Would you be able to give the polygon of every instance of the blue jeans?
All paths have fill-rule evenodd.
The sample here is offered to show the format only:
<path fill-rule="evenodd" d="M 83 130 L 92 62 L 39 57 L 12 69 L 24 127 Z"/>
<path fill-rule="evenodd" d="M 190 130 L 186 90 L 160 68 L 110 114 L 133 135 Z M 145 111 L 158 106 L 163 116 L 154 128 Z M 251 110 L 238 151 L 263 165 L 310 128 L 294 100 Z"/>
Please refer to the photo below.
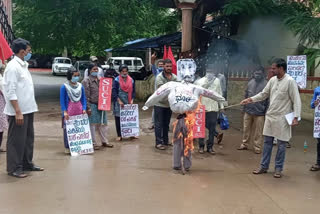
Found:
<path fill-rule="evenodd" d="M 274 137 L 268 136 L 264 136 L 264 142 L 263 153 L 261 163 L 261 168 L 265 169 L 269 169 L 269 166 L 272 153 Z M 278 171 L 282 171 L 285 159 L 286 146 L 287 142 L 279 140 L 277 140 L 278 142 L 278 148 L 275 160 L 275 170 Z"/>

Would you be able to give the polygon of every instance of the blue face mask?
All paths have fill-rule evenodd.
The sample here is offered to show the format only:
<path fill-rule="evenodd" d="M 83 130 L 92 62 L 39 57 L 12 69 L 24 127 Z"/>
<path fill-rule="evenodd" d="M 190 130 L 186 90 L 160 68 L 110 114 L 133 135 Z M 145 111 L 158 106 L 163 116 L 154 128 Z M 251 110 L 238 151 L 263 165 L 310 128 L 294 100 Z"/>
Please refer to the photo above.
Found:
<path fill-rule="evenodd" d="M 76 83 L 79 81 L 79 76 L 74 76 L 73 78 L 72 76 L 71 82 Z"/>
<path fill-rule="evenodd" d="M 29 61 L 31 59 L 32 55 L 33 54 L 29 53 L 24 57 L 24 61 Z"/>
<path fill-rule="evenodd" d="M 158 70 L 160 72 L 161 72 L 165 69 L 163 67 L 159 67 Z"/>
<path fill-rule="evenodd" d="M 95 77 L 98 75 L 98 72 L 92 72 L 91 75 Z"/>

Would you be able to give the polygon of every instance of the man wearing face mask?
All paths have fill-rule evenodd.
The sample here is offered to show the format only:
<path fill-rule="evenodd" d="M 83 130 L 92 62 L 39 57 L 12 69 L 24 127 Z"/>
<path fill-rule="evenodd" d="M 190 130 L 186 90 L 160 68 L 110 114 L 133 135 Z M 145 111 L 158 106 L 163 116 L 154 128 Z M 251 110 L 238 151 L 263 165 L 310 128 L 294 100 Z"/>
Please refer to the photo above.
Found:
<path fill-rule="evenodd" d="M 265 101 L 249 104 L 244 107 L 243 131 L 243 137 L 242 142 L 238 150 L 247 150 L 252 141 L 253 150 L 255 154 L 260 154 L 262 150 L 263 136 L 263 129 L 265 116 L 268 106 L 268 100 L 263 100 Z M 245 98 L 248 98 L 254 96 L 262 91 L 267 84 L 267 80 L 265 79 L 264 72 L 264 68 L 260 66 L 254 73 L 253 78 L 249 82 L 245 94 Z"/>
<path fill-rule="evenodd" d="M 4 93 L 6 101 L 6 105 L 4 111 L 5 114 L 9 116 L 9 123 L 7 147 L 7 169 L 8 175 L 20 178 L 28 177 L 23 171 L 43 171 L 44 169 L 35 165 L 32 161 L 33 157 L 34 139 L 34 127 L 33 129 L 34 114 L 38 109 L 35 99 L 34 92 L 34 87 L 31 75 L 28 69 L 28 65 L 27 61 L 31 59 L 31 48 L 30 43 L 26 40 L 20 38 L 13 41 L 12 45 L 12 49 L 15 55 L 13 59 L 8 64 L 5 70 L 3 82 Z"/>

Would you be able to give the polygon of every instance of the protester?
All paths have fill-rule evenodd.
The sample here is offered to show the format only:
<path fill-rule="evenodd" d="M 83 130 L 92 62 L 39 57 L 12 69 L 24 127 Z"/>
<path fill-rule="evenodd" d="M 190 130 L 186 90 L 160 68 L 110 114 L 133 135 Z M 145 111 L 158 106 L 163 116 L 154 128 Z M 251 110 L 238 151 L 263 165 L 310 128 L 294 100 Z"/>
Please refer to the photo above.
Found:
<path fill-rule="evenodd" d="M 286 143 L 291 139 L 291 127 L 286 120 L 285 115 L 293 112 L 294 118 L 292 122 L 292 126 L 298 125 L 298 119 L 301 113 L 301 101 L 297 85 L 294 79 L 290 75 L 286 74 L 287 65 L 285 59 L 276 59 L 272 65 L 272 69 L 276 76 L 271 78 L 262 92 L 252 97 L 246 99 L 241 102 L 242 105 L 246 105 L 255 102 L 259 102 L 270 98 L 270 104 L 268 109 L 266 115 L 263 133 L 264 137 L 264 148 L 260 168 L 252 172 L 255 174 L 259 174 L 266 173 L 269 167 L 273 145 L 273 139 L 277 137 L 278 143 L 278 149 L 275 161 L 275 169 L 274 178 L 281 178 L 285 159 Z"/>
<path fill-rule="evenodd" d="M 152 56 L 151 60 L 152 66 L 152 72 L 155 78 L 155 82 L 156 81 L 156 77 L 164 70 L 164 60 L 161 59 L 156 62 L 156 59 L 157 57 L 155 52 Z M 152 125 L 148 128 L 151 130 L 155 129 L 154 128 L 154 110 L 153 108 L 152 115 Z M 156 91 L 156 86 L 155 89 Z"/>
<path fill-rule="evenodd" d="M 114 68 L 113 63 L 110 63 L 109 66 L 108 70 L 107 68 L 104 74 L 104 77 L 109 78 L 115 79 L 118 75 L 119 75 Z"/>
<path fill-rule="evenodd" d="M 36 165 L 32 162 L 34 145 L 34 130 L 33 126 L 34 118 L 34 112 L 39 111 L 35 100 L 34 91 L 34 87 L 31 75 L 28 69 L 28 65 L 27 61 L 32 57 L 31 47 L 30 43 L 26 40 L 19 38 L 12 42 L 12 49 L 15 55 L 13 59 L 8 64 L 5 70 L 3 82 L 3 91 L 6 102 L 5 106 L 4 113 L 9 116 L 9 124 L 7 146 L 7 169 L 8 175 L 19 178 L 23 178 L 29 176 L 23 172 L 25 171 L 43 171 L 44 169 Z"/>
<path fill-rule="evenodd" d="M 135 86 L 134 81 L 128 74 L 128 70 L 129 70 L 127 65 L 121 65 L 119 69 L 120 75 L 114 79 L 112 89 L 113 112 L 113 113 L 115 117 L 115 122 L 117 134 L 117 141 L 121 141 L 122 139 L 121 133 L 120 118 L 120 108 L 127 104 L 133 104 L 133 101 L 135 97 Z"/>
<path fill-rule="evenodd" d="M 313 97 L 311 103 L 311 108 L 313 108 L 313 109 L 319 106 L 320 100 L 320 87 L 316 87 L 318 88 L 315 88 Z M 310 171 L 319 171 L 320 169 L 320 138 L 317 138 L 318 143 L 317 144 L 317 157 L 316 164 L 312 165 L 310 169 Z"/>
<path fill-rule="evenodd" d="M 169 142 L 168 134 L 169 130 L 169 126 L 172 113 L 171 109 L 170 109 L 168 101 L 166 100 L 167 101 L 162 101 L 155 104 L 154 109 L 155 132 L 156 143 L 155 147 L 160 150 L 165 150 L 166 146 L 170 145 Z M 168 82 L 173 81 L 177 81 L 177 79 L 176 75 L 172 73 L 172 64 L 171 60 L 167 59 L 165 60 L 164 61 L 164 71 L 163 71 L 157 75 L 156 80 L 155 86 L 156 90 L 161 86 Z"/>
<path fill-rule="evenodd" d="M 218 134 L 217 130 L 216 132 L 216 127 L 218 115 L 219 110 L 223 110 L 224 108 L 223 102 L 218 102 L 214 100 L 204 97 L 201 101 L 203 105 L 205 105 L 206 116 L 204 117 L 206 118 L 205 123 L 206 128 L 209 130 L 209 138 L 206 142 L 207 146 L 207 152 L 215 156 L 215 152 L 213 148 L 214 144 L 214 137 L 219 135 Z M 222 96 L 222 91 L 220 83 L 220 81 L 217 77 L 217 73 L 215 72 L 213 64 L 209 64 L 207 68 L 205 77 L 202 78 L 194 84 L 199 85 L 208 90 L 213 91 Z M 205 146 L 203 137 L 198 140 L 199 146 L 199 153 L 202 154 L 204 153 L 204 148 Z"/>
<path fill-rule="evenodd" d="M 98 133 L 100 137 L 101 141 L 103 147 L 107 147 L 112 148 L 113 146 L 112 144 L 108 143 L 107 134 L 108 130 L 107 121 L 107 113 L 106 111 L 102 111 L 98 109 L 99 94 L 99 82 L 100 82 L 97 76 L 98 74 L 98 67 L 97 65 L 92 63 L 88 66 L 89 76 L 83 80 L 82 84 L 83 84 L 87 101 L 87 112 L 89 116 L 91 134 L 94 147 L 95 150 L 98 150 L 100 147 L 97 145 L 96 140 L 96 129 L 98 129 Z"/>
<path fill-rule="evenodd" d="M 66 154 L 70 154 L 67 135 L 66 131 L 66 127 L 65 120 L 69 120 L 69 116 L 74 116 L 84 114 L 86 114 L 87 105 L 85 93 L 84 88 L 81 83 L 78 82 L 80 77 L 79 71 L 75 69 L 77 68 L 71 67 L 67 72 L 67 82 L 62 85 L 60 89 L 60 103 L 62 114 L 62 125 L 64 137 L 64 141 L 65 151 Z"/>
<path fill-rule="evenodd" d="M 265 101 L 249 104 L 244 107 L 243 131 L 243 136 L 242 143 L 238 149 L 239 150 L 247 150 L 250 142 L 253 142 L 253 150 L 256 154 L 260 154 L 262 150 L 263 134 L 263 129 L 265 116 L 268 106 L 268 100 L 263 100 Z M 264 67 L 259 67 L 254 73 L 253 77 L 248 83 L 247 88 L 245 94 L 245 98 L 253 97 L 259 93 L 264 89 L 267 84 L 267 80 L 265 79 L 264 72 Z"/>
<path fill-rule="evenodd" d="M 95 56 L 90 56 L 90 59 L 91 63 L 97 64 L 98 66 L 98 77 L 99 79 L 103 77 L 104 77 L 104 71 L 99 63 L 98 58 Z M 87 78 L 89 76 L 89 72 L 87 68 L 84 73 L 84 78 Z"/>
<path fill-rule="evenodd" d="M 2 76 L 3 72 L 2 67 L 4 67 L 4 65 L 0 65 L 1 66 L 0 79 L 0 152 L 6 152 L 6 149 L 2 148 L 1 147 L 3 139 L 3 134 L 5 129 L 6 130 L 8 127 L 8 119 L 6 115 L 3 112 L 6 103 L 5 100 L 3 93 L 3 83 L 2 85 L 3 78 Z"/>

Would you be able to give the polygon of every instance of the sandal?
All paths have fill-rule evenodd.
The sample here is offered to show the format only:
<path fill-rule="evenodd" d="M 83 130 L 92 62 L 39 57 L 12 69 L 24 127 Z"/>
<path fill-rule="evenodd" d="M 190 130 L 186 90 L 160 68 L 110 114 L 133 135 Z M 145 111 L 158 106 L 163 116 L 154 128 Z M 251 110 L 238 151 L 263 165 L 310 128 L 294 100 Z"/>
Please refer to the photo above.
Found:
<path fill-rule="evenodd" d="M 247 146 L 246 146 L 243 144 L 241 144 L 239 148 L 236 150 L 248 150 Z"/>
<path fill-rule="evenodd" d="M 100 146 L 96 145 L 94 145 L 94 150 L 100 150 Z"/>
<path fill-rule="evenodd" d="M 259 168 L 255 170 L 254 169 L 253 174 L 257 175 L 260 174 L 267 173 L 267 169 Z"/>
<path fill-rule="evenodd" d="M 163 145 L 159 144 L 155 146 L 155 148 L 161 150 L 165 150 L 165 147 Z"/>
<path fill-rule="evenodd" d="M 280 171 L 276 171 L 273 176 L 275 178 L 281 178 L 282 177 L 282 173 Z"/>
<path fill-rule="evenodd" d="M 7 151 L 5 149 L 1 149 L 0 147 L 0 152 L 3 153 Z"/>
<path fill-rule="evenodd" d="M 320 169 L 320 165 L 316 164 L 314 165 L 312 165 L 311 169 L 310 167 L 310 171 L 319 171 Z"/>
<path fill-rule="evenodd" d="M 116 141 L 122 141 L 122 137 L 118 137 L 117 136 Z"/>
<path fill-rule="evenodd" d="M 8 173 L 9 176 L 12 176 L 18 178 L 24 178 L 28 176 L 28 175 L 21 171 L 15 171 L 17 172 Z"/>

